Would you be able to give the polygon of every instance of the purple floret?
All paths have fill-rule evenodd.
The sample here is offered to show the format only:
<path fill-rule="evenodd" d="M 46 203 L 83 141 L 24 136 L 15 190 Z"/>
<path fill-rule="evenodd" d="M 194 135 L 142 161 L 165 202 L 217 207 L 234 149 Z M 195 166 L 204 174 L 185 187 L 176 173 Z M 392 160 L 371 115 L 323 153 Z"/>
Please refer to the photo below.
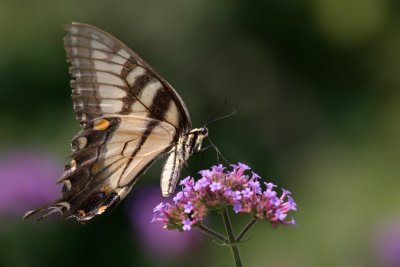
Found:
<path fill-rule="evenodd" d="M 213 192 L 217 190 L 220 190 L 222 188 L 222 184 L 219 182 L 212 182 L 210 186 L 210 190 Z"/>
<path fill-rule="evenodd" d="M 191 201 L 188 201 L 188 203 L 183 205 L 184 209 L 184 213 L 190 214 L 194 207 L 193 206 Z"/>
<path fill-rule="evenodd" d="M 191 230 L 191 227 L 192 223 L 188 217 L 187 219 L 186 219 L 182 221 L 183 225 L 182 229 L 185 231 L 187 231 Z"/>

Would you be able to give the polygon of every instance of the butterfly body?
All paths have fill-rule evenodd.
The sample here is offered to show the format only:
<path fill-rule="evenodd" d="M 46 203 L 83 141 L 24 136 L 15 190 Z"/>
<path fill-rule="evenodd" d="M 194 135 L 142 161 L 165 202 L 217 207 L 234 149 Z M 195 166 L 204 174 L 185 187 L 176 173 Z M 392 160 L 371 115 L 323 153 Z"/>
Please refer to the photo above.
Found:
<path fill-rule="evenodd" d="M 204 127 L 191 130 L 189 133 L 180 136 L 177 143 L 171 150 L 171 152 L 165 163 L 161 176 L 161 187 L 162 195 L 166 197 L 172 193 L 176 186 L 177 181 L 179 177 L 180 172 L 183 165 L 188 159 L 192 154 L 200 150 L 202 141 L 208 134 L 208 130 Z"/>
<path fill-rule="evenodd" d="M 176 91 L 141 58 L 121 42 L 109 34 L 93 26 L 79 23 L 64 26 L 69 33 L 64 37 L 64 44 L 69 62 L 71 62 L 70 73 L 75 79 L 71 80 L 72 94 L 75 116 L 83 129 L 71 141 L 71 162 L 65 166 L 64 175 L 56 182 L 64 184 L 60 196 L 53 202 L 33 211 L 26 213 L 25 218 L 47 208 L 62 212 L 64 218 L 75 217 L 81 221 L 89 220 L 95 216 L 113 208 L 127 195 L 141 174 L 160 156 L 169 154 L 163 168 L 161 176 L 161 189 L 163 196 L 168 196 L 174 191 L 183 165 L 192 154 L 200 150 L 202 139 L 208 135 L 206 128 L 192 129 L 190 118 L 186 106 Z"/>

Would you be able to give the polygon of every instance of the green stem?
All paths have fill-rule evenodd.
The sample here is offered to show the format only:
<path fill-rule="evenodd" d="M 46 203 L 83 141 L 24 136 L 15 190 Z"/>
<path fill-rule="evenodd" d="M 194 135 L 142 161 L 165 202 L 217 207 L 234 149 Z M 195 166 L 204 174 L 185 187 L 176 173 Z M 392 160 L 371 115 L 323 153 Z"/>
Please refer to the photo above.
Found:
<path fill-rule="evenodd" d="M 247 232 L 258 220 L 259 219 L 253 218 L 240 233 L 236 239 L 235 243 L 239 243 L 242 238 Z"/>
<path fill-rule="evenodd" d="M 225 226 L 227 234 L 228 234 L 229 244 L 231 248 L 231 252 L 233 253 L 235 265 L 238 267 L 242 267 L 243 266 L 240 254 L 239 248 L 236 242 L 236 239 L 234 235 L 232 226 L 228 212 L 227 208 L 226 207 L 222 209 L 222 213 Z"/>
<path fill-rule="evenodd" d="M 215 238 L 225 243 L 225 244 L 229 244 L 229 240 L 225 237 L 201 224 L 197 228 L 206 234 Z"/>

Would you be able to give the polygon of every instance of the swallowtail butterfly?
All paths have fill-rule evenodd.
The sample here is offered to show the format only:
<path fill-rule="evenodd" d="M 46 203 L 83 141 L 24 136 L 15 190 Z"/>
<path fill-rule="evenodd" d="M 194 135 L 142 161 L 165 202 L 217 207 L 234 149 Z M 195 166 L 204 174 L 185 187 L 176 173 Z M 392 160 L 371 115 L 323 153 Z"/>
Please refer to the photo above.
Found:
<path fill-rule="evenodd" d="M 40 219 L 55 211 L 60 211 L 64 218 L 74 217 L 80 221 L 86 221 L 107 210 L 111 210 L 127 195 L 142 173 L 161 155 L 169 154 L 162 170 L 160 183 L 163 197 L 169 196 L 175 189 L 182 166 L 192 154 L 200 150 L 202 141 L 208 134 L 207 128 L 192 129 L 191 122 L 186 106 L 175 90 L 139 56 L 120 41 L 111 35 L 96 27 L 81 23 L 74 23 L 63 26 L 68 32 L 64 39 L 64 45 L 68 60 L 71 64 L 70 73 L 76 79 L 71 80 L 72 96 L 75 115 L 83 129 L 72 139 L 72 161 L 65 166 L 65 171 L 57 183 L 64 183 L 62 191 L 55 201 L 40 208 L 26 213 L 24 219 L 50 207 L 50 212 L 39 218 Z"/>

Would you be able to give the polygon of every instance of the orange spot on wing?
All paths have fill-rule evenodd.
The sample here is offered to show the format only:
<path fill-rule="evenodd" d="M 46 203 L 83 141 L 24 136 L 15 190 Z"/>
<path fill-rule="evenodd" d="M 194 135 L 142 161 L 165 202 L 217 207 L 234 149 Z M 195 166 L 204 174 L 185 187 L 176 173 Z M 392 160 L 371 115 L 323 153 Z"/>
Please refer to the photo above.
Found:
<path fill-rule="evenodd" d="M 82 210 L 77 210 L 84 218 L 86 216 L 85 212 Z"/>
<path fill-rule="evenodd" d="M 97 214 L 101 214 L 102 213 L 106 210 L 107 206 L 103 205 L 105 206 L 101 206 L 98 210 Z"/>
<path fill-rule="evenodd" d="M 107 129 L 110 124 L 110 123 L 108 120 L 104 119 L 99 119 L 101 120 L 97 120 L 94 124 L 93 128 L 96 130 L 103 130 Z"/>

